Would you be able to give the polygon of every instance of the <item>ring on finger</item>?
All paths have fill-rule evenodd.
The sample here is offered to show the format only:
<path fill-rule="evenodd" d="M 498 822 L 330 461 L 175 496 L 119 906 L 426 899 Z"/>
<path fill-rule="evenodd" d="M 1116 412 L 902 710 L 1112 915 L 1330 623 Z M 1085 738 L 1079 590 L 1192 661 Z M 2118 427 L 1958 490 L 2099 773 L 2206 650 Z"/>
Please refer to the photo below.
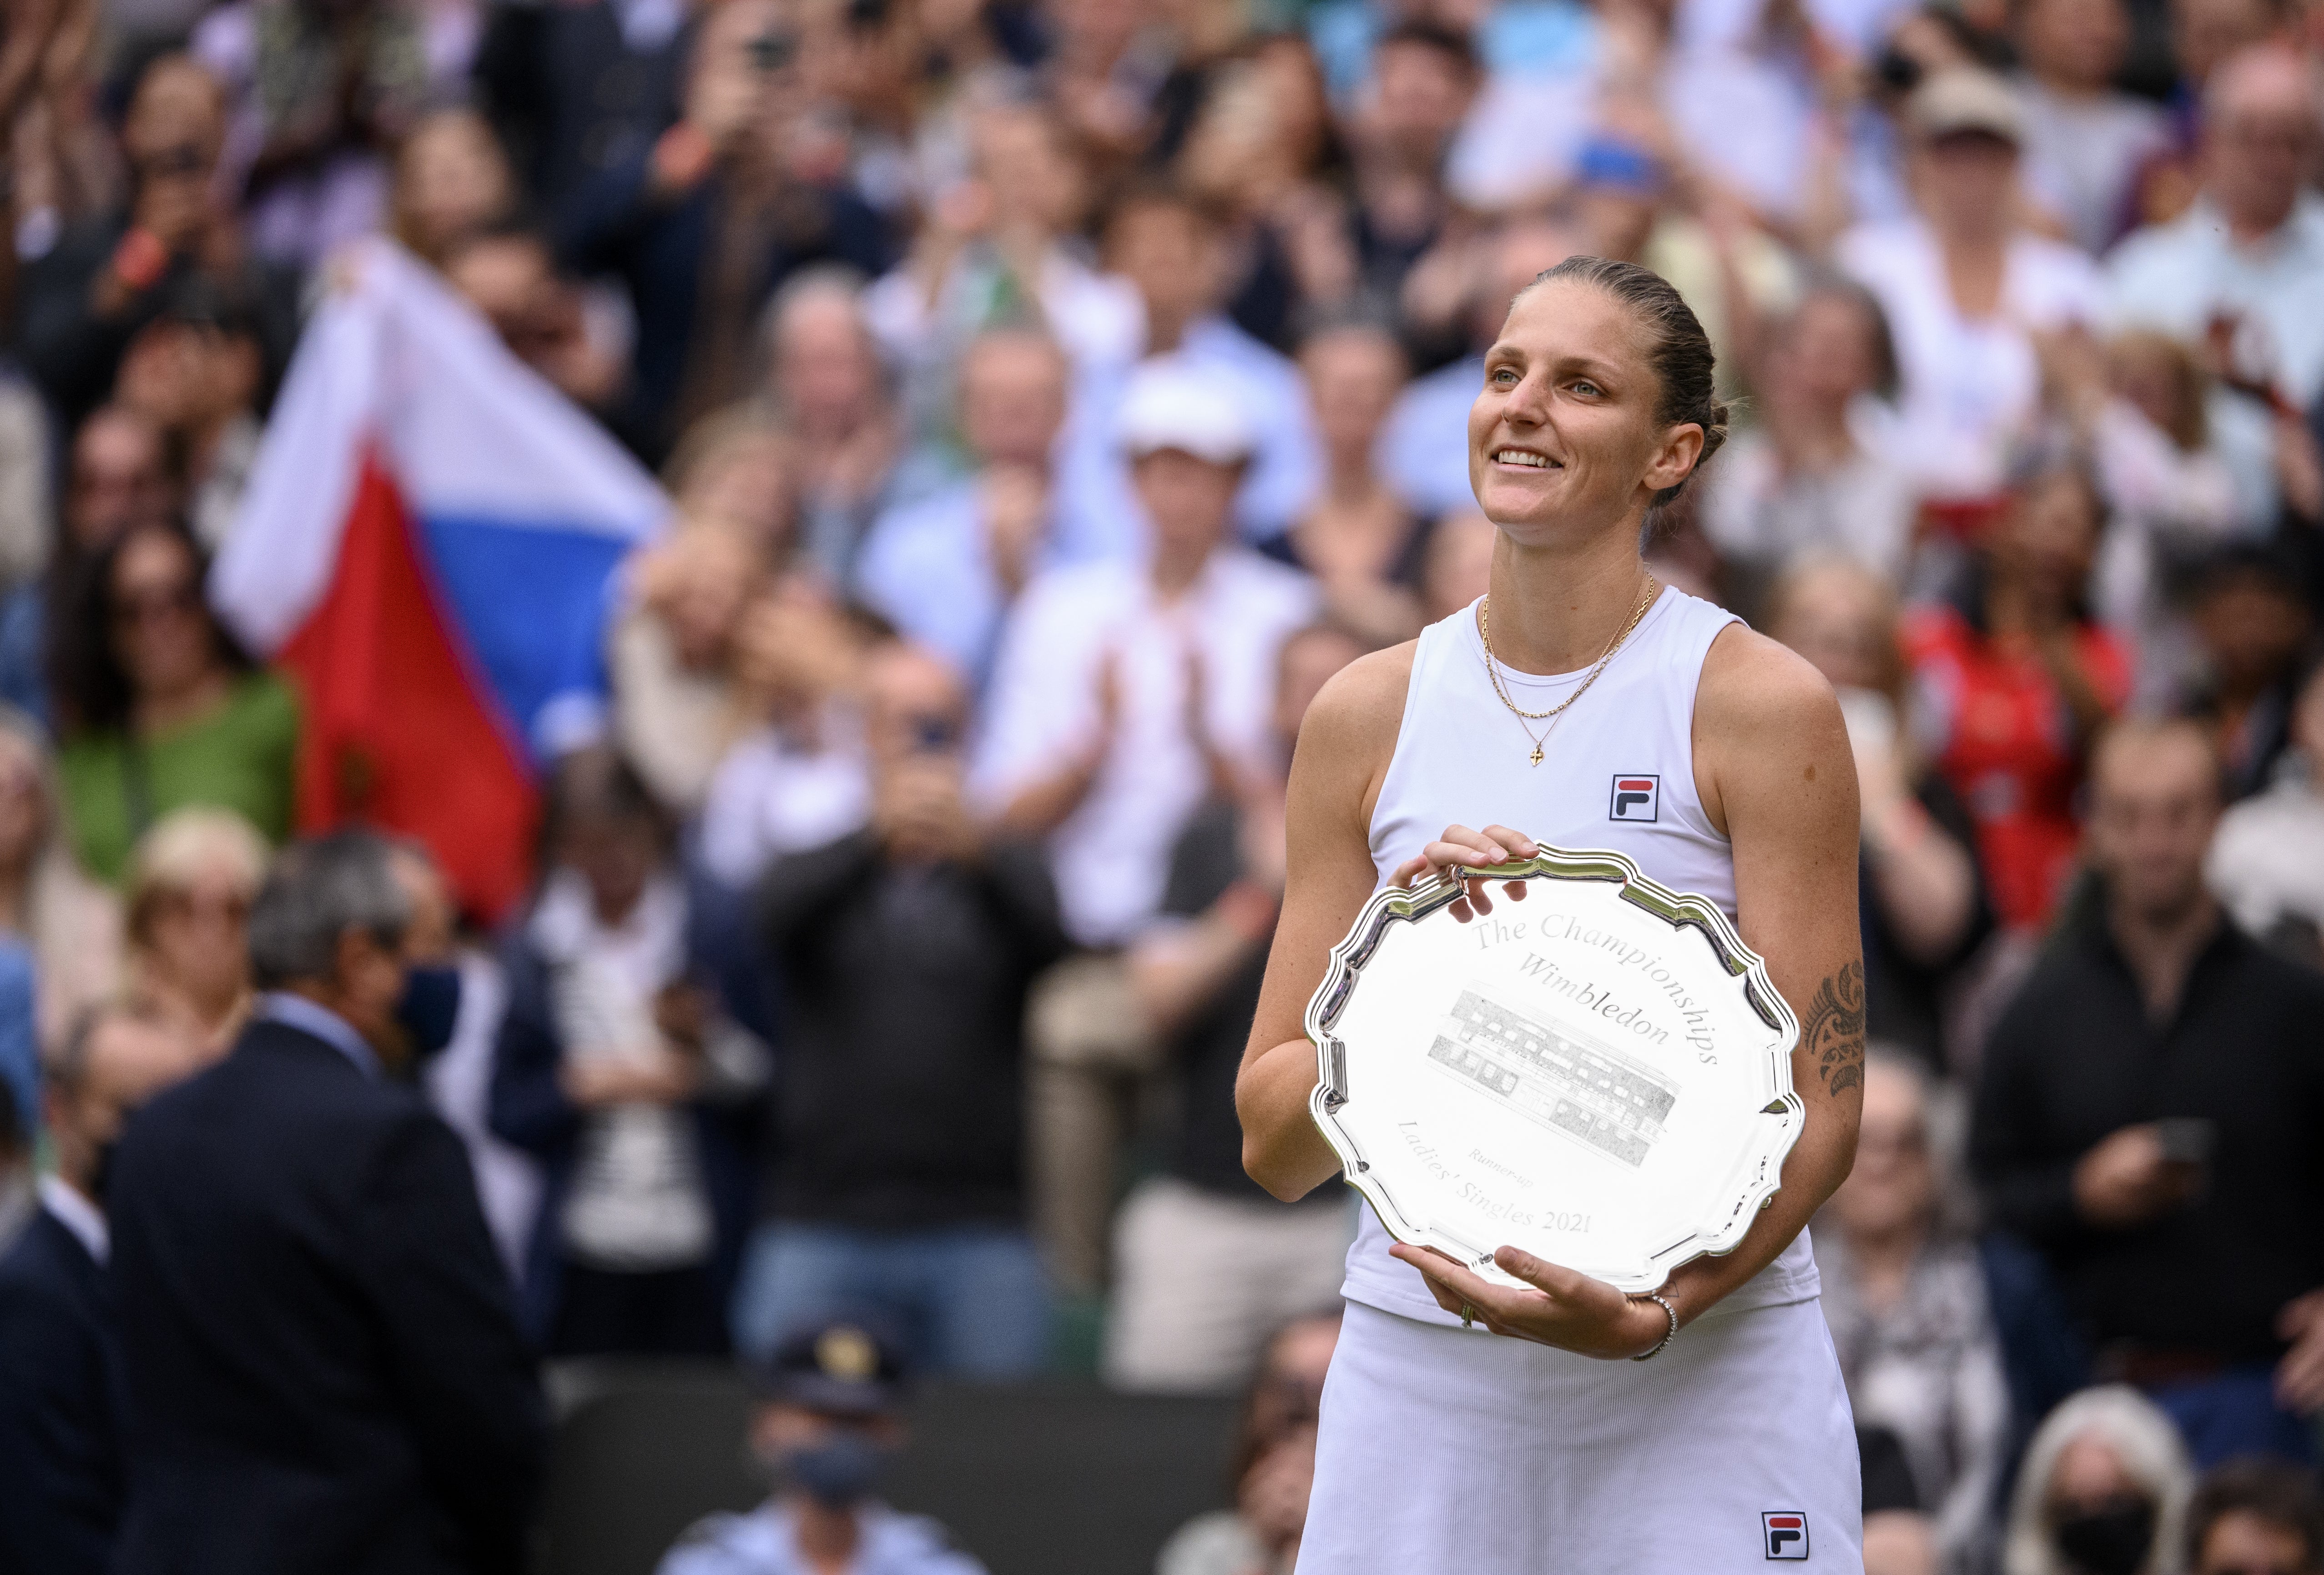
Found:
<path fill-rule="evenodd" d="M 1472 1303 L 1463 1300 L 1460 1313 L 1462 1323 L 1464 1328 L 1472 1328 L 1477 1311 Z"/>

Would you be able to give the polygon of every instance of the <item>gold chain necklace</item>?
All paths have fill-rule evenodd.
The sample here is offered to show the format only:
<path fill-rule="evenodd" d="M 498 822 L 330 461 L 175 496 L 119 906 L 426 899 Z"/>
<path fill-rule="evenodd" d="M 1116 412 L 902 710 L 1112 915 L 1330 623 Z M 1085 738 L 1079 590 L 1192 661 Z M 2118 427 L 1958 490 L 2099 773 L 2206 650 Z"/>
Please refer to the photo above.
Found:
<path fill-rule="evenodd" d="M 1516 705 L 1504 686 L 1489 639 L 1489 595 L 1480 603 L 1480 631 L 1493 688 L 1505 707 L 1520 720 L 1520 726 L 1533 744 L 1529 763 L 1536 767 L 1544 761 L 1546 738 L 1554 732 L 1557 719 L 1589 690 L 1642 619 L 1662 587 L 1650 573 L 1627 623 L 1617 632 L 1579 687 L 1562 703 L 1545 711 L 1531 712 Z M 1531 721 L 1548 721 L 1552 724 L 1537 738 L 1526 723 Z"/>

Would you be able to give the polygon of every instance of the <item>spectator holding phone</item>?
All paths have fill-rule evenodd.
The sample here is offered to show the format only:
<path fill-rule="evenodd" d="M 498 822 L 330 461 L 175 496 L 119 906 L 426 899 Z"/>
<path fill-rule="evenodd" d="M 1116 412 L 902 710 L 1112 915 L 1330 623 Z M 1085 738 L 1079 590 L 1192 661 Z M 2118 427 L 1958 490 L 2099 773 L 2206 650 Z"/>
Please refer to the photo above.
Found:
<path fill-rule="evenodd" d="M 2103 736 L 2092 758 L 2088 892 L 1992 1036 L 1977 1099 L 1970 1158 L 1994 1224 L 2024 1239 L 2043 1257 L 2104 1377 L 2136 1385 L 2173 1417 L 2200 1465 L 2253 1451 L 2312 1460 L 2314 1439 L 2300 1418 L 2324 1407 L 2324 1158 L 2314 1137 L 2324 1119 L 2324 977 L 2272 955 L 2227 921 L 2204 885 L 2203 863 L 2220 815 L 2220 763 L 2205 730 L 2192 722 L 2123 723 Z"/>
<path fill-rule="evenodd" d="M 1023 1022 L 1030 981 L 1064 952 L 1054 887 L 1038 845 L 992 838 L 970 817 L 963 797 L 960 746 L 967 714 L 959 673 L 925 647 L 890 641 L 870 656 L 864 683 L 873 808 L 869 827 L 774 862 L 761 885 L 758 914 L 764 949 L 784 981 L 778 1135 L 767 1195 L 771 1211 L 754 1236 L 734 1314 L 738 1343 L 760 1358 L 817 1318 L 867 1308 L 898 1325 L 917 1364 L 931 1371 L 1002 1378 L 1037 1372 L 1047 1355 L 1048 1306 L 1042 1266 L 1025 1226 Z"/>
<path fill-rule="evenodd" d="M 837 261 L 875 273 L 887 261 L 889 240 L 879 217 L 851 193 L 803 179 L 790 154 L 807 104 L 797 59 L 798 41 L 772 0 L 740 0 L 708 12 L 694 35 L 681 118 L 648 148 L 578 188 L 560 219 L 560 261 L 581 274 L 615 274 L 628 288 L 638 315 L 629 393 L 615 423 L 648 459 L 659 461 L 692 421 L 748 393 L 752 329 L 762 306 L 789 275 L 815 262 Z"/>
<path fill-rule="evenodd" d="M 189 279 L 204 278 L 253 313 L 270 367 L 280 368 L 296 335 L 297 288 L 290 277 L 252 257 L 241 218 L 218 195 L 217 170 L 226 131 L 223 89 L 207 69 L 184 54 L 165 54 L 143 69 L 122 126 L 122 151 L 131 174 L 125 207 L 69 231 L 24 278 L 21 334 L 25 363 L 59 414 L 72 423 L 105 401 L 129 342 Z"/>

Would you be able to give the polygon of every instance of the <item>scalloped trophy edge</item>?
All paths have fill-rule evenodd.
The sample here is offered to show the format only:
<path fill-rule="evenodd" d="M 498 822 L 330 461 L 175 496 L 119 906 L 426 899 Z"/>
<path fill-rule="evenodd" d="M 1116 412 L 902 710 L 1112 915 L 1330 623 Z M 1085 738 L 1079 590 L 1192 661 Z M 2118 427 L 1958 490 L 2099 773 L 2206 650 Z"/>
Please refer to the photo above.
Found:
<path fill-rule="evenodd" d="M 1395 922 L 1413 923 L 1461 898 L 1467 879 L 1513 880 L 1543 877 L 1619 882 L 1621 898 L 1675 927 L 1698 930 L 1726 972 L 1741 981 L 1748 1004 L 1778 1037 L 1767 1053 L 1775 1103 L 1785 1112 L 1769 1135 L 1774 1143 L 1746 1154 L 1738 1170 L 1758 1169 L 1718 1230 L 1707 1238 L 1698 1231 L 1655 1252 L 1636 1272 L 1598 1276 L 1626 1294 L 1642 1294 L 1660 1288 L 1675 1270 L 1700 1257 L 1718 1257 L 1732 1251 L 1781 1186 L 1781 1168 L 1804 1125 L 1805 1107 L 1791 1079 L 1791 1059 L 1801 1034 L 1797 1019 L 1766 970 L 1764 958 L 1748 944 L 1723 911 L 1698 895 L 1679 893 L 1646 875 L 1628 855 L 1610 849 L 1565 849 L 1537 842 L 1535 857 L 1488 866 L 1451 866 L 1425 889 L 1383 888 L 1369 898 L 1345 937 L 1332 948 L 1324 974 L 1304 1013 L 1304 1030 L 1318 1055 L 1318 1082 L 1308 1101 L 1311 1118 L 1342 1162 L 1342 1180 L 1362 1195 L 1390 1235 L 1399 1241 L 1443 1250 L 1492 1283 L 1522 1289 L 1526 1283 L 1510 1276 L 1469 1244 L 1406 1219 L 1362 1156 L 1360 1147 L 1337 1119 L 1348 1098 L 1344 1050 L 1329 1032 L 1351 994 L 1357 974 Z"/>

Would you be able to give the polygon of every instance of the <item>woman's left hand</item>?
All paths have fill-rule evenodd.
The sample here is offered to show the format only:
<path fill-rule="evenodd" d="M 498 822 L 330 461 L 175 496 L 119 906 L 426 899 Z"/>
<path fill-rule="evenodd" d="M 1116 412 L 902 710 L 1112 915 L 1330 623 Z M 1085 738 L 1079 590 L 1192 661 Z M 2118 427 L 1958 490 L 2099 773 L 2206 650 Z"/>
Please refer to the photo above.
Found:
<path fill-rule="evenodd" d="M 1492 1333 L 1526 1340 L 1603 1360 L 1639 1357 L 1662 1340 L 1670 1325 L 1663 1306 L 1650 1300 L 1634 1300 L 1607 1283 L 1504 1245 L 1493 1255 L 1498 1266 L 1535 1288 L 1518 1289 L 1492 1285 L 1438 1250 L 1397 1243 L 1390 1253 L 1421 1271 L 1439 1305 L 1456 1315 L 1465 1311 Z"/>

